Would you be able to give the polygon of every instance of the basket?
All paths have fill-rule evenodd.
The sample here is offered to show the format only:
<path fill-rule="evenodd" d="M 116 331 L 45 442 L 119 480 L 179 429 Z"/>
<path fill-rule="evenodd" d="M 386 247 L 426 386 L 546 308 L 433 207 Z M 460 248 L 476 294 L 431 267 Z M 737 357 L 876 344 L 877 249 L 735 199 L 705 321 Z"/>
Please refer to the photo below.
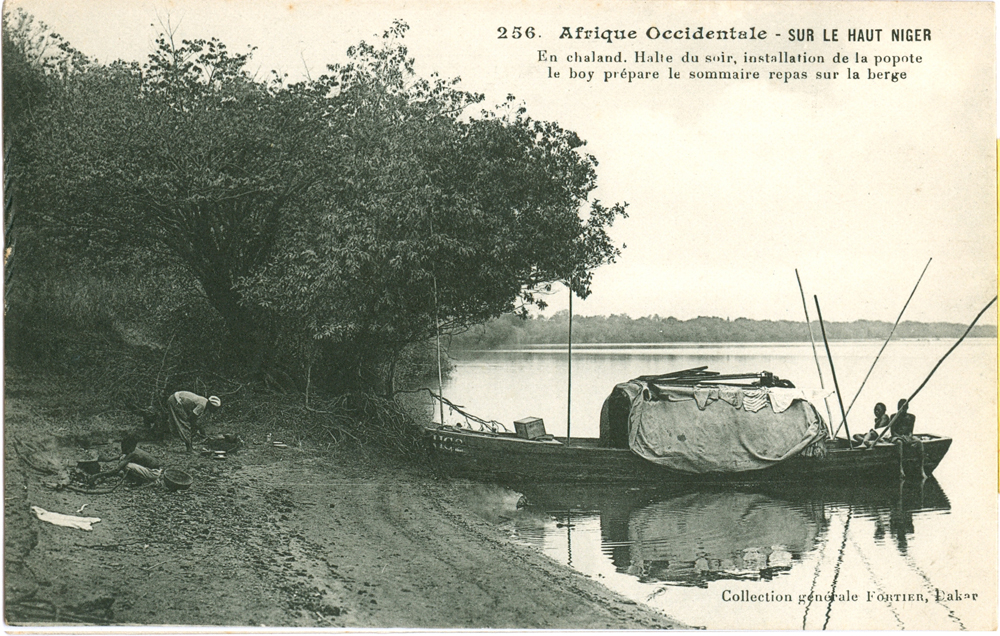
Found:
<path fill-rule="evenodd" d="M 187 473 L 177 469 L 168 468 L 163 471 L 162 477 L 164 484 L 169 491 L 181 490 L 189 488 L 193 482 L 193 478 Z"/>

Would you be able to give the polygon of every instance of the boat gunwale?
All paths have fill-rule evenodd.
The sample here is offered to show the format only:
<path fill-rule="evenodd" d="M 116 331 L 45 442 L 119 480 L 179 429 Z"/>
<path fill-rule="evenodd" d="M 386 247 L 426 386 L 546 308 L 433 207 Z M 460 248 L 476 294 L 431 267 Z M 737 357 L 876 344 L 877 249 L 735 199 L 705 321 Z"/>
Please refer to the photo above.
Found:
<path fill-rule="evenodd" d="M 435 425 L 424 427 L 430 454 L 442 469 L 455 475 L 481 480 L 517 483 L 547 482 L 558 483 L 585 483 L 680 484 L 752 483 L 854 479 L 864 473 L 899 474 L 897 443 L 880 444 L 871 449 L 847 447 L 848 440 L 836 437 L 839 447 L 830 448 L 824 457 L 798 455 L 764 468 L 749 471 L 693 473 L 678 471 L 641 458 L 628 448 L 600 447 L 598 438 L 572 438 L 573 442 L 585 441 L 585 445 L 565 444 L 564 440 L 529 440 L 508 432 L 477 431 L 460 427 Z M 924 443 L 926 472 L 931 474 L 947 453 L 953 440 L 949 437 L 923 433 L 917 435 Z M 903 461 L 908 471 L 922 464 L 913 452 Z"/>
<path fill-rule="evenodd" d="M 565 437 L 554 437 L 544 440 L 523 438 L 512 432 L 499 432 L 475 430 L 452 426 L 437 424 L 433 426 L 423 426 L 424 431 L 431 434 L 436 433 L 467 436 L 479 439 L 486 440 L 519 443 L 524 443 L 534 446 L 550 448 L 559 448 L 579 450 L 616 451 L 632 453 L 629 448 L 606 447 L 600 446 L 600 438 L 590 437 L 572 437 L 568 444 Z M 883 439 L 871 449 L 858 446 L 850 447 L 845 447 L 840 444 L 848 444 L 848 440 L 840 437 L 834 439 L 824 438 L 828 442 L 837 442 L 837 445 L 827 448 L 828 453 L 835 453 L 869 451 L 875 448 L 885 449 L 897 447 L 897 443 Z M 954 441 L 951 437 L 927 433 L 921 433 L 913 435 L 924 443 L 939 443 L 945 440 Z M 586 442 L 581 444 L 573 442 Z"/>

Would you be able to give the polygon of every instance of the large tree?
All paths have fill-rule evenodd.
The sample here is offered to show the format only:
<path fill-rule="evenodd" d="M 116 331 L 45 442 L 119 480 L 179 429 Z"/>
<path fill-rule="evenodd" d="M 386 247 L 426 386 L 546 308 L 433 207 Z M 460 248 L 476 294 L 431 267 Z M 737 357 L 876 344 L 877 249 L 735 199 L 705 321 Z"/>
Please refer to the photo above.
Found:
<path fill-rule="evenodd" d="M 407 26 L 396 22 L 380 43 L 351 47 L 347 64 L 332 66 L 324 76 L 289 85 L 280 78 L 257 79 L 246 70 L 251 52 L 235 54 L 215 39 L 175 42 L 169 34 L 160 38 L 147 63 L 89 64 L 42 110 L 30 138 L 33 154 L 18 175 L 34 221 L 46 228 L 53 250 L 96 255 L 112 263 L 137 258 L 183 268 L 191 276 L 191 287 L 173 293 L 203 295 L 225 321 L 227 342 L 241 368 L 255 370 L 284 356 L 319 363 L 317 380 L 332 390 L 373 383 L 391 392 L 394 362 L 405 347 L 441 331 L 454 331 L 514 309 L 544 304 L 538 292 L 557 281 L 569 281 L 581 297 L 589 292 L 590 270 L 617 255 L 605 229 L 625 210 L 590 199 L 596 184 L 596 159 L 581 151 L 584 142 L 555 123 L 534 120 L 510 98 L 504 105 L 472 116 L 483 96 L 460 90 L 457 80 L 418 77 L 402 41 Z"/>
<path fill-rule="evenodd" d="M 2 76 L 3 92 L 4 226 L 3 260 L 5 265 L 4 286 L 4 311 L 13 285 L 15 234 L 14 225 L 17 203 L 15 175 L 20 172 L 18 168 L 27 162 L 32 152 L 31 133 L 37 130 L 43 119 L 40 115 L 47 105 L 61 94 L 68 82 L 88 66 L 89 60 L 62 37 L 21 9 L 4 12 L 2 34 L 3 70 Z"/>
<path fill-rule="evenodd" d="M 20 179 L 35 220 L 49 228 L 51 237 L 64 247 L 83 247 L 109 257 L 135 250 L 183 264 L 225 322 L 232 350 L 257 363 L 268 339 L 266 319 L 241 302 L 235 282 L 253 274 L 273 255 L 275 239 L 288 211 L 307 204 L 307 193 L 329 167 L 338 142 L 329 129 L 338 122 L 325 111 L 327 96 L 252 77 L 246 67 L 251 53 L 234 54 L 215 39 L 174 42 L 171 36 L 162 36 L 146 64 L 124 63 L 89 67 L 44 111 L 44 123 L 30 139 L 34 152 Z"/>
<path fill-rule="evenodd" d="M 60 35 L 22 9 L 16 9 L 3 14 L 2 42 L 3 58 L 3 134 L 5 151 L 9 151 L 13 145 L 18 145 L 21 152 L 31 150 L 26 143 L 28 131 L 39 123 L 38 113 L 63 90 L 67 82 L 78 75 L 90 65 L 90 61 L 80 52 L 74 48 Z"/>
<path fill-rule="evenodd" d="M 533 120 L 509 98 L 502 106 L 469 118 L 468 112 L 482 97 L 459 90 L 455 81 L 418 79 L 401 40 L 406 25 L 396 24 L 378 45 L 364 44 L 350 51 L 351 61 L 320 80 L 337 86 L 351 151 L 344 156 L 342 173 L 321 205 L 302 208 L 295 224 L 288 226 L 266 271 L 243 282 L 248 299 L 270 309 L 298 330 L 306 359 L 318 358 L 322 379 L 342 388 L 362 383 L 391 393 L 394 361 L 404 347 L 442 332 L 453 332 L 513 310 L 544 304 L 543 291 L 556 281 L 571 281 L 577 295 L 588 295 L 591 270 L 618 254 L 605 230 L 625 210 L 623 205 L 606 206 L 589 198 L 596 185 L 596 159 L 580 151 L 580 137 L 554 123 Z"/>

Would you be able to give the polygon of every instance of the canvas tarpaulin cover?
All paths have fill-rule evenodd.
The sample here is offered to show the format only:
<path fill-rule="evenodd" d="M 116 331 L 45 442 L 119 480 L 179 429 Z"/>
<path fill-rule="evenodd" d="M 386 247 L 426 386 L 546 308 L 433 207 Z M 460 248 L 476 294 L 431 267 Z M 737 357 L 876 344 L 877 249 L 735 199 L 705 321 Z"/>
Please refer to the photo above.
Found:
<path fill-rule="evenodd" d="M 785 388 L 694 387 L 657 385 L 639 380 L 617 386 L 631 400 L 628 415 L 628 445 L 633 452 L 647 460 L 675 470 L 692 473 L 752 471 L 769 467 L 799 453 L 825 436 L 825 428 L 817 410 L 810 401 L 818 396 L 816 392 Z"/>

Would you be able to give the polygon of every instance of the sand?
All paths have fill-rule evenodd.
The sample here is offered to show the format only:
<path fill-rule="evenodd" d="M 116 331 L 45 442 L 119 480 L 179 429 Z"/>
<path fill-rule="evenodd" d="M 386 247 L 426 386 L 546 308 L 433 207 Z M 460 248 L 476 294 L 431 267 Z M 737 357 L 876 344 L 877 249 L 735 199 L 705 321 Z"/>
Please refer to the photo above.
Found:
<path fill-rule="evenodd" d="M 81 434 L 79 426 L 58 426 L 59 413 L 47 413 L 34 399 L 14 396 L 7 399 L 5 459 L 5 619 L 12 625 L 192 625 L 250 627 L 646 629 L 680 627 L 666 615 L 627 599 L 518 542 L 511 529 L 498 522 L 518 496 L 501 488 L 454 481 L 420 465 L 392 466 L 377 456 L 290 439 L 287 448 L 276 448 L 264 438 L 246 434 L 245 446 L 222 461 L 186 453 L 178 439 L 139 445 L 169 466 L 186 470 L 195 480 L 189 490 L 170 492 L 160 484 L 142 488 L 124 485 L 110 494 L 84 494 L 58 488 L 87 447 L 109 461 L 117 456 L 116 440 L 106 430 Z M 31 505 L 59 513 L 101 518 L 91 532 L 53 525 L 33 517 Z"/>

